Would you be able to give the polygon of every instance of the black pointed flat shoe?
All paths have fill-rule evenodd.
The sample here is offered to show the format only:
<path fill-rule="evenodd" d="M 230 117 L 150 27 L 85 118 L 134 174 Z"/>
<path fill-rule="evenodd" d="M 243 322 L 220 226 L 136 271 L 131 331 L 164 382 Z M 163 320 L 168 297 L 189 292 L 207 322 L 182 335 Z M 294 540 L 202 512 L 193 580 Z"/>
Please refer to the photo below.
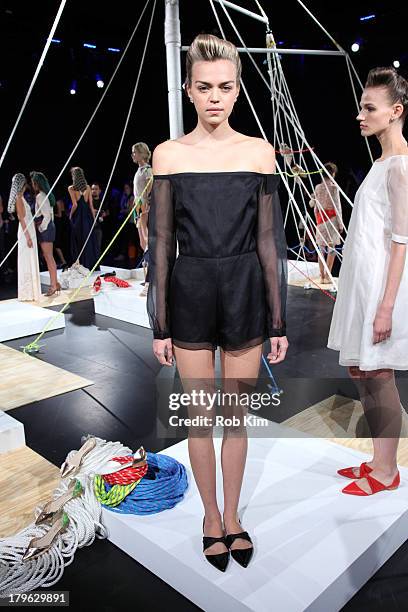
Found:
<path fill-rule="evenodd" d="M 230 551 L 231 555 L 235 561 L 245 568 L 247 567 L 252 557 L 253 553 L 253 546 L 249 548 L 241 549 L 231 549 L 232 543 L 237 539 L 243 539 L 253 544 L 248 532 L 244 531 L 236 534 L 227 534 L 225 537 L 226 545 Z"/>
<path fill-rule="evenodd" d="M 225 572 L 228 564 L 229 558 L 229 552 L 224 552 L 224 553 L 204 555 L 210 564 L 214 567 L 220 571 Z M 221 542 L 228 548 L 225 536 L 219 537 L 203 536 L 203 551 L 205 554 L 205 550 L 217 542 Z M 204 516 L 203 523 L 203 532 L 204 530 L 204 526 L 205 518 Z"/>

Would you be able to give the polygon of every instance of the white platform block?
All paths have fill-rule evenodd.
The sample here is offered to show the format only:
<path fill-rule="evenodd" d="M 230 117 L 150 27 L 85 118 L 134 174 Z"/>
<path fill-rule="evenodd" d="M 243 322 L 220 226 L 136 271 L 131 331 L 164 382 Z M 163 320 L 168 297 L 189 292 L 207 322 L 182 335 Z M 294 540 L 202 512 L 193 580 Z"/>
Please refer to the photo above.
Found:
<path fill-rule="evenodd" d="M 25 445 L 25 433 L 23 424 L 4 412 L 0 411 L 0 455 Z"/>
<path fill-rule="evenodd" d="M 334 612 L 340 609 L 398 548 L 408 536 L 408 469 L 401 468 L 402 484 L 398 490 L 367 497 L 348 496 L 339 491 L 350 481 L 335 474 L 339 467 L 359 465 L 366 455 L 321 439 L 297 438 L 249 439 L 248 458 L 240 505 L 243 527 L 249 531 L 254 541 L 255 552 L 248 569 L 243 569 L 231 559 L 225 574 L 216 570 L 204 559 L 202 551 L 202 505 L 191 473 L 186 440 L 167 449 L 162 453 L 175 457 L 188 468 L 190 484 L 184 500 L 174 508 L 151 516 L 123 515 L 104 510 L 103 519 L 112 542 L 197 605 L 207 612 L 302 612 Z M 222 501 L 220 472 L 216 477 L 219 486 L 218 499 Z M 219 467 L 220 438 L 215 440 Z"/>
<path fill-rule="evenodd" d="M 143 268 L 127 269 L 122 268 L 114 266 L 105 266 L 101 265 L 100 267 L 101 273 L 106 273 L 110 272 L 115 271 L 117 276 L 122 279 L 126 280 L 133 279 L 143 281 L 144 279 L 144 273 Z"/>
<path fill-rule="evenodd" d="M 307 262 L 300 260 L 292 260 L 297 269 L 292 266 L 289 259 L 288 264 L 288 283 L 294 282 L 303 281 L 307 282 L 307 278 L 303 275 L 305 274 L 309 277 L 313 278 L 321 276 L 320 275 L 318 262 Z"/>
<path fill-rule="evenodd" d="M 102 280 L 102 291 L 94 296 L 94 301 L 95 313 L 107 316 L 148 328 L 150 328 L 146 307 L 146 297 L 140 297 L 140 294 L 143 289 L 142 280 L 127 279 L 133 287 L 127 288 L 119 288 L 111 283 L 106 283 Z"/>
<path fill-rule="evenodd" d="M 46 271 L 42 271 L 44 272 L 40 272 L 40 279 L 41 285 L 50 286 L 50 274 Z M 99 274 L 99 272 L 94 272 L 89 278 L 83 286 L 92 286 L 95 280 Z M 74 289 L 78 287 L 81 283 L 84 277 L 78 277 L 74 283 L 71 280 L 70 289 Z M 57 277 L 59 282 L 61 282 L 61 277 L 62 271 L 57 269 Z"/>
<path fill-rule="evenodd" d="M 7 341 L 13 339 L 32 335 L 40 333 L 51 319 L 55 317 L 56 312 L 44 308 L 23 302 L 0 302 L 0 342 Z M 61 329 L 65 327 L 65 319 L 62 314 L 51 324 L 49 330 Z"/>
<path fill-rule="evenodd" d="M 143 281 L 144 279 L 144 272 L 142 268 L 132 269 L 126 269 L 115 266 L 102 266 L 101 264 L 99 272 L 94 272 L 89 279 L 86 284 L 86 286 L 91 286 L 98 275 L 110 272 L 115 271 L 117 276 L 125 280 L 133 279 Z M 42 285 L 46 286 L 50 286 L 50 277 L 48 271 L 40 272 L 40 280 Z M 62 270 L 57 270 L 57 276 L 59 281 L 61 281 Z"/>

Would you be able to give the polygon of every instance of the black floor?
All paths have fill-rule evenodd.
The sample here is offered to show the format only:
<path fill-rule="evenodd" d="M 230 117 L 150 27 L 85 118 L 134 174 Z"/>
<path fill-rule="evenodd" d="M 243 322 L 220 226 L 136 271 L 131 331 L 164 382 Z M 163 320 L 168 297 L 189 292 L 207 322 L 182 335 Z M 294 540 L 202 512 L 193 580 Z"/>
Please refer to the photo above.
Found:
<path fill-rule="evenodd" d="M 11 415 L 24 424 L 28 446 L 56 465 L 60 465 L 69 450 L 79 447 L 81 435 L 91 433 L 105 439 L 118 440 L 136 450 L 141 445 L 155 453 L 176 441 L 157 437 L 156 379 L 161 369 L 151 351 L 151 331 L 95 314 L 92 300 L 72 304 L 66 312 L 66 330 L 49 332 L 43 340 L 45 346 L 36 357 L 95 381 L 92 386 L 13 410 Z M 284 392 L 279 410 L 274 411 L 273 420 L 280 422 L 334 393 L 357 397 L 356 391 L 343 368 L 338 366 L 338 354 L 325 348 L 333 304 L 332 300 L 318 291 L 289 287 L 288 325 L 290 348 L 286 361 L 272 368 L 277 384 Z M 195 606 L 143 567 L 107 541 L 97 541 L 91 547 L 79 550 L 73 563 L 67 567 L 62 579 L 53 589 L 70 590 L 71 608 L 75 610 L 95 609 L 103 611 L 115 611 L 130 605 L 155 612 L 169 607 L 184 611 L 197 610 Z M 345 611 L 360 611 L 363 607 L 372 610 L 408 610 L 407 566 L 408 543 L 400 548 L 397 552 L 345 607 Z M 399 381 L 402 402 L 406 404 L 408 379 L 404 374 Z M 34 338 L 25 338 L 6 343 L 16 349 Z M 11 287 L 6 297 L 13 297 Z M 6 295 L 2 290 L 1 296 L 4 300 Z"/>

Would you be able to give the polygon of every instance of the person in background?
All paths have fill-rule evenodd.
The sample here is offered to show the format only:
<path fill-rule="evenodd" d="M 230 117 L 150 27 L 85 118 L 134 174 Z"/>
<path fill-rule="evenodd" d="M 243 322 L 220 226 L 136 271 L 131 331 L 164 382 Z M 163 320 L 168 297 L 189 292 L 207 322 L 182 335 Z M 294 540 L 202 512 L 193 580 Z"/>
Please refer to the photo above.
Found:
<path fill-rule="evenodd" d="M 54 222 L 56 229 L 56 236 L 54 244 L 54 248 L 63 270 L 66 269 L 71 262 L 70 252 L 71 232 L 71 226 L 67 214 L 66 215 L 65 203 L 63 199 L 58 199 L 56 203 L 56 207 L 54 215 Z"/>
<path fill-rule="evenodd" d="M 13 215 L 16 213 L 19 221 L 17 238 L 18 237 L 17 271 L 18 281 L 18 301 L 40 301 L 41 295 L 41 289 L 37 246 L 36 231 L 30 207 L 24 196 L 27 186 L 26 178 L 22 173 L 18 173 L 13 176 L 8 205 L 8 212 Z"/>
<path fill-rule="evenodd" d="M 108 218 L 110 214 L 106 200 L 103 202 L 101 210 L 97 213 L 101 205 L 102 197 L 102 192 L 101 183 L 94 181 L 91 186 L 92 200 L 93 207 L 97 216 L 97 221 L 94 230 L 96 236 L 98 247 L 98 252 L 102 253 L 102 246 L 106 241 L 106 233 L 105 225 L 109 222 Z"/>
<path fill-rule="evenodd" d="M 92 201 L 92 195 L 91 188 L 86 181 L 83 170 L 79 167 L 74 167 L 70 170 L 73 183 L 68 189 L 72 204 L 70 215 L 70 219 L 72 223 L 71 240 L 72 257 L 74 262 L 78 261 L 86 268 L 90 270 L 95 264 L 99 256 L 97 240 L 95 233 L 92 228 L 96 213 Z"/>
<path fill-rule="evenodd" d="M 144 253 L 144 264 L 145 270 L 148 265 L 148 223 L 149 201 L 150 193 L 152 186 L 152 169 L 150 163 L 151 153 L 147 144 L 143 142 L 138 142 L 132 146 L 132 160 L 139 166 L 134 177 L 133 190 L 135 201 L 137 205 L 136 210 L 137 219 L 136 224 L 138 231 L 140 245 Z M 144 288 L 140 294 L 141 297 L 146 297 L 148 292 L 149 278 L 148 269 L 145 279 Z"/>
<path fill-rule="evenodd" d="M 362 137 L 376 136 L 381 147 L 381 156 L 372 165 L 355 198 L 339 276 L 338 292 L 334 307 L 327 347 L 340 352 L 339 364 L 348 368 L 348 372 L 358 389 L 365 416 L 369 426 L 373 444 L 373 458 L 359 465 L 339 469 L 338 474 L 354 481 L 341 490 L 346 494 L 364 496 L 397 489 L 401 481 L 397 463 L 397 453 L 401 431 L 403 410 L 395 378 L 395 370 L 408 370 L 408 328 L 406 315 L 408 299 L 408 145 L 403 133 L 404 122 L 408 114 L 408 82 L 391 67 L 379 67 L 370 70 L 361 98 L 360 111 L 357 117 Z"/>
<path fill-rule="evenodd" d="M 314 191 L 313 196 L 309 203 L 314 208 L 314 212 L 316 223 L 316 242 L 322 253 L 323 258 L 325 257 L 323 249 L 328 249 L 326 262 L 329 272 L 331 273 L 336 255 L 336 246 L 341 245 L 341 234 L 343 230 L 342 208 L 340 198 L 339 190 L 334 180 L 338 171 L 336 164 L 328 162 L 324 165 L 330 176 L 325 173 L 322 174 L 322 181 L 316 187 Z M 331 283 L 331 279 L 325 270 L 323 263 L 319 257 L 320 282 L 323 284 Z"/>
<path fill-rule="evenodd" d="M 128 252 L 131 246 L 135 245 L 139 254 L 141 250 L 137 237 L 136 228 L 133 215 L 120 234 L 118 245 L 119 245 L 117 258 L 116 256 L 114 261 L 124 261 L 126 257 L 125 253 Z M 131 182 L 125 182 L 120 200 L 118 218 L 118 229 L 130 211 L 132 210 L 134 202 L 134 198 Z"/>
<path fill-rule="evenodd" d="M 56 201 L 54 196 L 50 189 L 49 182 L 44 174 L 33 170 L 30 174 L 31 181 L 31 185 L 36 197 L 35 202 L 35 216 L 37 220 L 38 241 L 40 244 L 42 253 L 45 260 L 50 277 L 50 287 L 45 295 L 48 297 L 60 292 L 61 287 L 57 279 L 57 269 L 53 253 L 53 244 L 55 240 L 55 230 L 53 209 L 55 205 Z"/>

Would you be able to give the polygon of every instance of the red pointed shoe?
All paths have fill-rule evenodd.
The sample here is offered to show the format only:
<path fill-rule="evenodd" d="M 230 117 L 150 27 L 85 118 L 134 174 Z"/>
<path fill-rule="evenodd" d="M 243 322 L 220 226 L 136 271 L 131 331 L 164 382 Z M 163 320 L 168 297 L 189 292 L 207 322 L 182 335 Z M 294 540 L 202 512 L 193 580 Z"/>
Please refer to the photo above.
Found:
<path fill-rule="evenodd" d="M 392 490 L 397 489 L 400 483 L 400 475 L 398 471 L 397 474 L 391 484 L 387 486 L 382 483 L 368 474 L 364 476 L 367 480 L 371 489 L 371 493 L 366 492 L 355 482 L 351 483 L 344 488 L 343 488 L 342 492 L 347 494 L 361 496 L 366 496 L 370 495 L 386 490 Z"/>
<path fill-rule="evenodd" d="M 372 471 L 372 467 L 368 466 L 366 462 L 364 462 L 360 465 L 359 470 L 359 475 L 356 476 L 353 471 L 356 468 L 352 467 L 344 468 L 336 471 L 338 474 L 344 477 L 352 479 L 358 479 L 364 477 L 364 476 Z"/>

